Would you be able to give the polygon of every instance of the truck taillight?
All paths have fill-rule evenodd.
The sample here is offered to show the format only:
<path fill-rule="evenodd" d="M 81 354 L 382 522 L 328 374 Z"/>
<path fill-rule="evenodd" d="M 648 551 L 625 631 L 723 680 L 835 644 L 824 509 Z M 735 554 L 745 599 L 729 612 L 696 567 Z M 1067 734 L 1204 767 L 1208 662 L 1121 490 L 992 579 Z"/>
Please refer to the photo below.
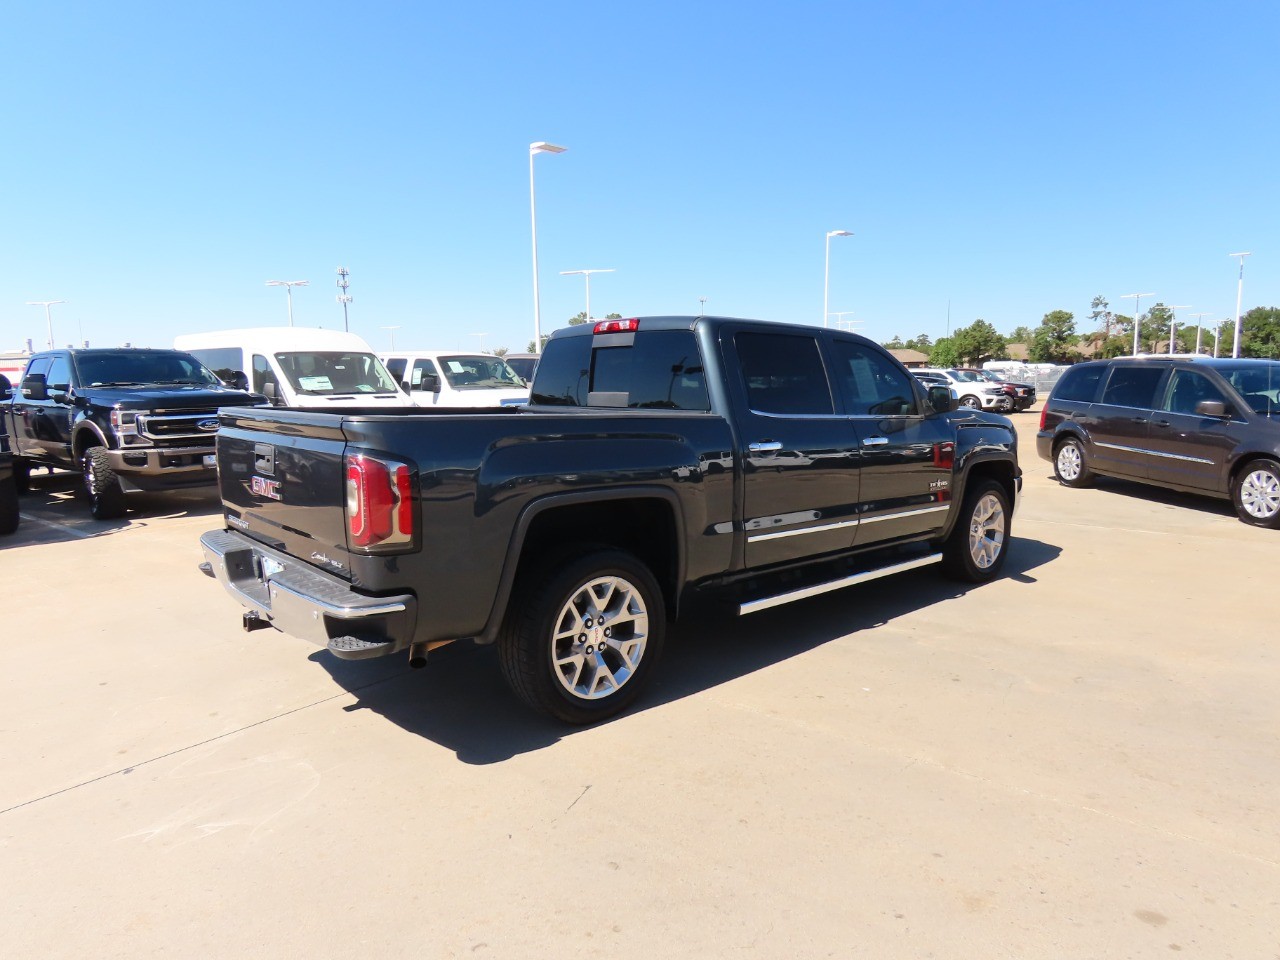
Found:
<path fill-rule="evenodd" d="M 413 512 L 411 470 L 407 464 L 383 460 L 365 455 L 349 455 L 345 458 L 348 532 L 352 547 L 381 551 L 385 548 L 409 545 L 413 540 Z"/>

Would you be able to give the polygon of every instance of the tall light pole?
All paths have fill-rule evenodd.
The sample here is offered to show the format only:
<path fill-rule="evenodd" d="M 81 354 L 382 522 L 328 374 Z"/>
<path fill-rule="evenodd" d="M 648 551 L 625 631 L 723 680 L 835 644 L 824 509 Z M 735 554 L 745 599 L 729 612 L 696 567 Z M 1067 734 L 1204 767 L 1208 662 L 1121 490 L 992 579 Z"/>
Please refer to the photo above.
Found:
<path fill-rule="evenodd" d="M 1222 330 L 1225 325 L 1233 321 L 1229 317 L 1215 322 L 1214 327 L 1214 332 L 1215 340 L 1213 358 L 1218 358 Z"/>
<path fill-rule="evenodd" d="M 399 329 L 401 329 L 401 325 L 396 325 L 392 326 L 380 326 L 379 329 L 390 331 L 390 349 L 395 350 L 394 332 Z"/>
<path fill-rule="evenodd" d="M 337 301 L 342 305 L 344 317 L 344 331 L 349 331 L 348 316 L 348 304 L 354 299 L 347 292 L 349 285 L 348 279 L 349 275 L 349 271 L 344 267 L 339 266 L 336 271 L 338 275 L 337 286 L 341 291 L 337 296 Z"/>
<path fill-rule="evenodd" d="M 536 230 L 536 210 L 534 168 L 534 156 L 540 153 L 549 153 L 556 154 L 564 152 L 567 148 L 542 141 L 529 144 L 530 196 L 532 236 L 533 282 L 535 335 L 532 352 L 539 355 L 541 348 L 539 278 Z"/>
<path fill-rule="evenodd" d="M 1133 356 L 1138 355 L 1140 324 L 1139 319 L 1139 305 L 1141 297 L 1154 296 L 1154 293 L 1134 293 L 1136 294 L 1123 295 L 1120 299 L 1135 299 L 1134 331 L 1133 346 Z"/>
<path fill-rule="evenodd" d="M 1192 316 L 1197 319 L 1197 331 L 1195 351 L 1198 356 L 1201 352 L 1202 330 L 1202 318 L 1210 314 L 1204 313 L 1193 314 Z"/>
<path fill-rule="evenodd" d="M 481 332 L 470 334 L 479 338 L 479 351 L 482 355 L 484 353 L 483 344 L 483 338 L 489 334 L 486 332 Z"/>
<path fill-rule="evenodd" d="M 266 281 L 267 286 L 283 286 L 287 288 L 289 325 L 291 327 L 294 325 L 292 307 L 292 288 L 295 286 L 302 286 L 309 285 L 309 280 L 282 281 L 278 280 Z"/>
<path fill-rule="evenodd" d="M 1174 354 L 1174 344 L 1176 321 L 1176 309 L 1189 309 L 1191 305 L 1171 305 L 1167 308 L 1170 310 L 1170 324 L 1169 347 L 1168 351 L 1170 355 Z"/>
<path fill-rule="evenodd" d="M 706 297 L 699 297 L 700 307 L 700 312 L 699 316 L 705 316 L 705 304 L 708 298 Z"/>
<path fill-rule="evenodd" d="M 824 300 L 823 323 L 824 328 L 828 325 L 828 311 L 829 275 L 830 251 L 830 239 L 834 236 L 846 237 L 854 235 L 849 231 L 844 230 L 835 230 L 826 232 L 826 239 L 825 244 L 826 248 L 824 282 Z"/>
<path fill-rule="evenodd" d="M 836 317 L 835 324 L 837 328 L 845 331 L 852 332 L 854 327 L 862 323 L 860 320 L 850 321 L 843 320 L 843 317 L 853 314 L 856 311 L 839 311 L 835 312 L 831 312 L 829 316 Z"/>
<path fill-rule="evenodd" d="M 560 271 L 560 275 L 583 275 L 585 279 L 586 293 L 586 319 L 589 323 L 592 318 L 591 313 L 590 290 L 590 276 L 594 273 L 615 272 L 615 268 L 597 268 L 595 269 L 584 269 L 578 270 Z"/>
<path fill-rule="evenodd" d="M 1242 332 L 1241 327 L 1241 314 L 1244 258 L 1252 254 L 1248 252 L 1237 252 L 1228 255 L 1232 257 L 1238 257 L 1240 262 L 1239 271 L 1233 350 L 1232 357 L 1237 359 L 1240 354 Z"/>
<path fill-rule="evenodd" d="M 43 306 L 45 308 L 48 332 L 48 349 L 54 349 L 54 344 L 53 331 L 51 317 L 51 306 L 57 304 L 62 304 L 68 302 L 64 300 L 52 300 L 48 301 L 27 301 L 27 305 Z"/>

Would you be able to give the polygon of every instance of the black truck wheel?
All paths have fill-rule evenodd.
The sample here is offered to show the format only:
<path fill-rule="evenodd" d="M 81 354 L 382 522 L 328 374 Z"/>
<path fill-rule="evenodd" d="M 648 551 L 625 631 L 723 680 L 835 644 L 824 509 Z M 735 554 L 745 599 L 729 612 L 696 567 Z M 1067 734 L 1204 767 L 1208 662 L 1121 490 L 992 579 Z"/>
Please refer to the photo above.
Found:
<path fill-rule="evenodd" d="M 1003 486 L 994 480 L 983 480 L 966 492 L 961 511 L 951 532 L 943 546 L 943 570 L 954 579 L 977 583 L 992 580 L 999 572 L 1006 557 L 1011 520 L 1008 496 Z"/>
<path fill-rule="evenodd" d="M 126 498 L 118 477 L 112 468 L 105 447 L 95 446 L 85 450 L 82 460 L 84 487 L 89 500 L 92 516 L 99 520 L 115 519 L 124 516 L 127 510 Z"/>
<path fill-rule="evenodd" d="M 497 646 L 505 680 L 527 705 L 571 724 L 588 724 L 616 715 L 635 700 L 660 656 L 665 634 L 665 608 L 659 586 L 646 566 L 629 553 L 604 548 L 534 575 L 514 596 Z"/>
<path fill-rule="evenodd" d="M 18 492 L 15 479 L 11 477 L 0 482 L 0 535 L 12 534 L 17 529 L 19 522 L 19 509 Z"/>

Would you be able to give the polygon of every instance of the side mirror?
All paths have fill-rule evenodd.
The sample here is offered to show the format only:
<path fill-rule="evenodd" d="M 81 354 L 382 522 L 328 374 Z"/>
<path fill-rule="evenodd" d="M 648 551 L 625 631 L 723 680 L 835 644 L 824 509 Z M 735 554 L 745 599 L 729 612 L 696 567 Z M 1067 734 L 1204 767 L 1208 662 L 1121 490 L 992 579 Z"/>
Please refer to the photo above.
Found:
<path fill-rule="evenodd" d="M 277 386 L 274 381 L 268 380 L 263 383 L 261 392 L 268 400 L 273 405 L 278 405 Z"/>
<path fill-rule="evenodd" d="M 1226 416 L 1226 406 L 1224 402 L 1211 400 L 1203 400 L 1196 403 L 1195 412 L 1199 415 L 1205 417 L 1218 418 L 1222 418 Z"/>
<path fill-rule="evenodd" d="M 401 389 L 406 393 L 411 393 L 412 388 L 409 382 L 401 379 L 400 384 Z"/>
<path fill-rule="evenodd" d="M 424 374 L 421 383 L 417 389 L 435 393 L 440 393 L 440 384 L 438 374 Z"/>
<path fill-rule="evenodd" d="M 227 381 L 228 385 L 235 389 L 249 391 L 249 380 L 244 371 L 237 370 L 232 372 Z"/>
<path fill-rule="evenodd" d="M 936 413 L 947 413 L 957 409 L 958 400 L 952 396 L 950 388 L 945 386 L 933 385 L 928 387 L 928 400 L 931 407 Z"/>
<path fill-rule="evenodd" d="M 22 381 L 21 390 L 22 394 L 25 399 L 36 401 L 48 401 L 49 394 L 44 374 L 35 374 Z"/>

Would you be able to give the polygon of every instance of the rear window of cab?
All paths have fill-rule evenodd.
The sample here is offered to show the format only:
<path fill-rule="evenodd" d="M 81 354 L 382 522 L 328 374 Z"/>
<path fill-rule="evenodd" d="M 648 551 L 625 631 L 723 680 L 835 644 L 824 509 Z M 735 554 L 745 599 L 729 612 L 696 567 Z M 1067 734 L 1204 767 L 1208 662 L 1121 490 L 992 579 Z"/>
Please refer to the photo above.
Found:
<path fill-rule="evenodd" d="M 573 406 L 613 406 L 634 409 L 658 409 L 708 411 L 710 406 L 699 348 L 693 333 L 687 330 L 636 331 L 632 344 L 597 346 L 597 337 L 576 336 L 548 341 L 536 371 L 530 402 L 536 405 Z M 590 394 L 609 396 L 609 403 L 589 402 Z"/>

